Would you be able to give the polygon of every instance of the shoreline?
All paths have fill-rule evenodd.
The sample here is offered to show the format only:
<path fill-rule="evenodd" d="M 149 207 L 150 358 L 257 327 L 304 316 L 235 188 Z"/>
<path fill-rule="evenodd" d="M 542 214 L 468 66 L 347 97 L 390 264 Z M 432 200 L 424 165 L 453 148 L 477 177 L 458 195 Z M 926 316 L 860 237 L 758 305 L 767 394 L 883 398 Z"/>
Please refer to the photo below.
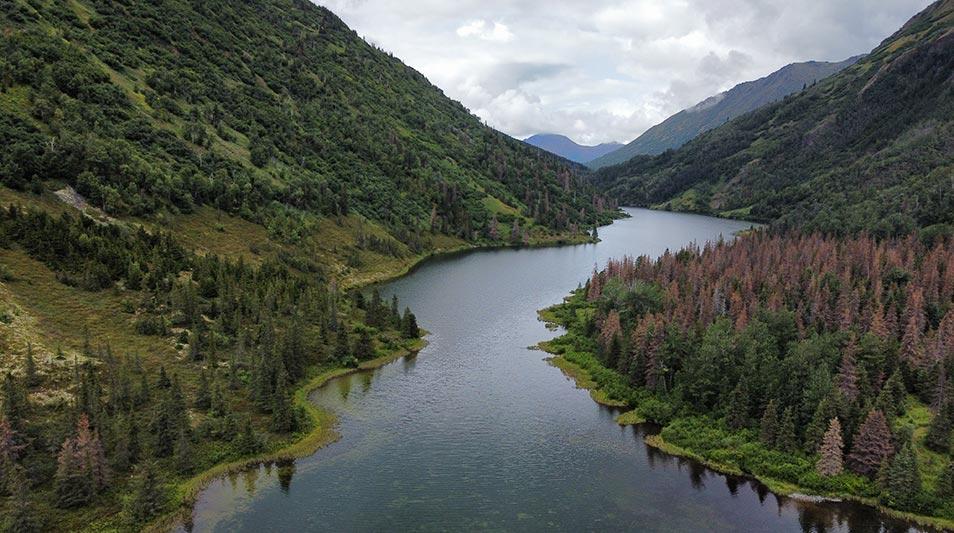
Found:
<path fill-rule="evenodd" d="M 297 388 L 294 393 L 294 407 L 303 407 L 313 426 L 303 437 L 282 448 L 254 456 L 220 464 L 197 474 L 188 480 L 177 485 L 175 491 L 175 509 L 155 519 L 144 527 L 142 531 L 158 533 L 171 531 L 185 523 L 193 512 L 199 496 L 211 483 L 233 473 L 243 471 L 269 463 L 294 460 L 310 456 L 322 448 L 339 440 L 342 436 L 336 431 L 337 417 L 332 411 L 321 408 L 309 401 L 308 395 L 334 379 L 364 371 L 378 369 L 403 358 L 414 356 L 429 344 L 423 337 L 415 342 L 380 357 L 359 363 L 357 367 L 328 369 L 321 371 Z"/>
<path fill-rule="evenodd" d="M 882 505 L 874 499 L 836 493 L 825 494 L 790 483 L 744 471 L 736 467 L 712 461 L 692 451 L 665 441 L 661 433 L 646 436 L 642 439 L 646 444 L 673 457 L 680 457 L 696 461 L 708 469 L 724 475 L 745 476 L 756 480 L 764 485 L 773 494 L 802 501 L 810 500 L 821 501 L 850 501 L 868 506 L 887 516 L 907 521 L 918 526 L 944 531 L 954 531 L 954 521 L 948 519 L 915 514 L 896 510 Z M 545 358 L 552 365 L 561 369 L 566 376 L 576 380 L 577 388 L 589 390 L 591 398 L 598 403 L 606 405 L 596 397 L 595 393 L 601 390 L 597 384 L 588 378 L 588 372 L 574 363 L 564 359 L 562 355 L 553 350 L 549 341 L 543 341 L 536 346 L 553 357 Z M 628 408 L 633 409 L 618 416 L 616 420 L 619 425 L 633 425 L 651 422 L 636 415 L 634 406 L 624 404 Z M 545 314 L 542 309 L 539 320 L 562 327 L 551 313 Z M 576 377 L 584 373 L 587 380 L 581 383 Z M 572 365 L 574 374 L 569 373 L 564 366 Z M 563 363 L 553 363 L 561 359 Z"/>
<path fill-rule="evenodd" d="M 313 425 L 308 433 L 284 447 L 254 456 L 216 465 L 175 486 L 173 510 L 156 518 L 145 525 L 142 532 L 163 533 L 171 531 L 185 523 L 192 513 L 199 496 L 211 483 L 230 474 L 264 464 L 297 459 L 307 457 L 340 439 L 340 434 L 336 432 L 337 418 L 333 412 L 318 407 L 308 400 L 309 394 L 334 379 L 367 370 L 379 368 L 405 357 L 415 355 L 429 343 L 422 337 L 413 346 L 401 348 L 392 353 L 360 363 L 357 367 L 325 369 L 309 379 L 296 389 L 293 395 L 295 407 L 303 407 Z M 373 273 L 367 276 L 345 277 L 341 279 L 341 289 L 346 290 L 357 289 L 395 280 L 407 275 L 430 259 L 483 250 L 556 247 L 599 243 L 599 238 L 563 235 L 549 239 L 532 242 L 528 245 L 496 244 L 467 244 L 450 248 L 438 248 L 416 256 L 395 269 Z M 425 337 L 429 333 L 423 329 Z"/>

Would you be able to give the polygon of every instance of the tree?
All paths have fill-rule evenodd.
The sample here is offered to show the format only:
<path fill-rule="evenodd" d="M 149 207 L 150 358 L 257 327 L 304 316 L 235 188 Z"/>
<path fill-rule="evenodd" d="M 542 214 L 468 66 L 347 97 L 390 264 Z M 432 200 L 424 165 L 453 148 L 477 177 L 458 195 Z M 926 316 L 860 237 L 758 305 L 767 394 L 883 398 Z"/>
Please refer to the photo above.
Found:
<path fill-rule="evenodd" d="M 732 392 L 730 397 L 728 411 L 726 417 L 726 422 L 729 428 L 735 430 L 740 430 L 746 427 L 749 423 L 749 404 L 750 400 L 748 390 L 744 382 L 740 382 Z"/>
<path fill-rule="evenodd" d="M 126 502 L 125 511 L 127 519 L 131 524 L 139 524 L 159 515 L 165 506 L 165 496 L 156 474 L 156 466 L 149 461 L 139 467 L 139 472 L 134 481 L 130 497 Z"/>
<path fill-rule="evenodd" d="M 251 420 L 250 418 L 246 417 L 243 424 L 242 430 L 236 442 L 236 445 L 240 453 L 244 455 L 250 455 L 258 452 L 261 448 L 260 442 L 252 429 Z"/>
<path fill-rule="evenodd" d="M 894 452 L 891 434 L 883 413 L 876 409 L 871 409 L 854 437 L 852 448 L 847 461 L 849 469 L 858 474 L 874 479 L 884 462 L 890 458 Z"/>
<path fill-rule="evenodd" d="M 356 358 L 363 361 L 373 359 L 375 356 L 375 350 L 369 328 L 361 327 L 359 333 L 358 338 L 355 343 L 354 354 Z"/>
<path fill-rule="evenodd" d="M 775 444 L 778 427 L 778 418 L 775 400 L 773 399 L 767 404 L 760 423 L 760 439 L 765 443 L 771 446 Z"/>
<path fill-rule="evenodd" d="M 336 338 L 336 343 L 334 351 L 334 358 L 340 363 L 351 357 L 352 353 L 348 332 L 345 325 L 341 324 L 338 328 Z"/>
<path fill-rule="evenodd" d="M 40 380 L 39 376 L 37 373 L 37 368 L 32 347 L 32 343 L 28 343 L 27 346 L 26 362 L 25 367 L 25 383 L 27 387 L 34 387 L 40 384 Z"/>
<path fill-rule="evenodd" d="M 942 453 L 948 453 L 951 448 L 951 442 L 952 424 L 954 424 L 954 400 L 948 399 L 941 408 L 935 415 L 932 420 L 924 440 L 925 446 L 932 450 Z"/>
<path fill-rule="evenodd" d="M 200 371 L 198 381 L 196 396 L 194 403 L 196 409 L 203 410 L 208 410 L 211 405 L 211 393 L 209 380 L 205 371 Z"/>
<path fill-rule="evenodd" d="M 843 448 L 842 429 L 838 417 L 831 419 L 828 429 L 823 438 L 821 446 L 818 451 L 820 458 L 816 464 L 816 467 L 819 474 L 826 477 L 830 477 L 838 475 L 843 472 Z"/>
<path fill-rule="evenodd" d="M 775 447 L 780 450 L 787 453 L 793 453 L 798 447 L 798 443 L 795 425 L 795 415 L 792 407 L 788 407 L 784 411 L 778 426 L 778 431 L 775 442 Z"/>
<path fill-rule="evenodd" d="M 954 460 L 951 460 L 940 475 L 936 484 L 936 490 L 937 494 L 942 500 L 951 501 L 954 497 Z"/>
<path fill-rule="evenodd" d="M 411 312 L 409 308 L 405 308 L 404 315 L 402 321 L 402 336 L 407 339 L 418 339 L 421 335 L 420 330 L 417 323 L 416 316 Z"/>
<path fill-rule="evenodd" d="M 838 415 L 838 410 L 837 399 L 834 393 L 827 395 L 819 402 L 811 421 L 805 429 L 805 445 L 803 449 L 808 453 L 812 453 L 818 450 L 823 440 L 823 438 L 830 425 L 830 421 Z"/>
<path fill-rule="evenodd" d="M 920 476 L 917 457 L 909 440 L 902 446 L 900 451 L 896 454 L 890 464 L 884 477 L 884 488 L 890 506 L 903 510 L 913 510 L 916 506 L 922 490 L 922 482 Z"/>
<path fill-rule="evenodd" d="M 180 475 L 187 475 L 193 470 L 192 445 L 191 439 L 185 427 L 180 427 L 175 446 L 174 454 L 176 470 Z"/>
<path fill-rule="evenodd" d="M 10 491 L 13 495 L 11 507 L 6 513 L 6 518 L 1 524 L 4 532 L 13 533 L 34 533 L 42 530 L 40 518 L 30 500 L 29 489 L 30 483 L 23 469 L 18 466 L 12 470 L 10 485 Z"/>

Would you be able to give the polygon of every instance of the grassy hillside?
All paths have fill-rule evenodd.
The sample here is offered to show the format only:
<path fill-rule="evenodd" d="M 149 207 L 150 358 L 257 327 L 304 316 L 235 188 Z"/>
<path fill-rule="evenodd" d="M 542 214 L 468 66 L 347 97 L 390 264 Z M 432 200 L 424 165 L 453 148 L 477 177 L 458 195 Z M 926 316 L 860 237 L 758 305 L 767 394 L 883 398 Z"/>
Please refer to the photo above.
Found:
<path fill-rule="evenodd" d="M 633 141 L 616 150 L 589 162 L 587 166 L 595 169 L 621 163 L 639 155 L 656 155 L 671 149 L 676 149 L 701 134 L 724 124 L 732 119 L 802 90 L 854 63 L 859 58 L 852 58 L 836 63 L 814 61 L 790 64 L 764 78 L 740 84 L 727 91 L 711 97 L 691 108 L 681 111 L 648 130 Z"/>
<path fill-rule="evenodd" d="M 946 0 L 933 4 L 854 65 L 807 90 L 739 118 L 692 141 L 679 150 L 654 157 L 639 157 L 621 165 L 600 170 L 595 181 L 622 202 L 717 214 L 734 214 L 786 226 L 846 233 L 868 228 L 880 236 L 903 234 L 917 227 L 949 233 L 954 219 L 954 161 L 950 156 L 954 147 L 954 1 Z"/>

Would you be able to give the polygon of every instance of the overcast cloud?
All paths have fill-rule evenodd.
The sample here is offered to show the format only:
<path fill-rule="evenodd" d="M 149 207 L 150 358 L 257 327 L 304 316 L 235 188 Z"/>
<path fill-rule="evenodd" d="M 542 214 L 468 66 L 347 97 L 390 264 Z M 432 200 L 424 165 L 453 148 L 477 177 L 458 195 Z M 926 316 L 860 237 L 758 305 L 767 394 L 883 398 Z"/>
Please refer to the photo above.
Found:
<path fill-rule="evenodd" d="M 614 140 L 626 143 L 670 115 L 738 83 L 766 75 L 791 62 L 814 60 L 838 61 L 870 50 L 931 2 L 927 0 L 583 0 L 576 1 L 540 0 L 320 0 L 367 40 L 395 54 L 494 127 L 520 139 L 539 132 L 561 133 L 587 145 Z"/>

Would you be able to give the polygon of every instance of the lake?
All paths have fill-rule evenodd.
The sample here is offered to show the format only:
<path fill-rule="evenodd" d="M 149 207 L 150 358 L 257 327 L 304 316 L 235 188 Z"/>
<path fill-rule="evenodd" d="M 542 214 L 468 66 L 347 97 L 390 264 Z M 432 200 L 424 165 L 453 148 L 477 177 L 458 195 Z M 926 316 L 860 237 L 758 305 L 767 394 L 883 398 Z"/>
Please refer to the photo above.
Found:
<path fill-rule="evenodd" d="M 611 257 L 648 254 L 654 256 L 694 241 L 701 244 L 749 227 L 747 223 L 691 215 L 629 209 L 631 217 L 600 229 L 600 244 L 553 248 L 491 250 L 434 258 L 404 277 L 381 286 L 382 296 L 396 295 L 416 313 L 420 326 L 430 331 L 429 346 L 417 355 L 378 369 L 335 379 L 311 395 L 312 401 L 338 414 L 342 439 L 291 465 L 258 468 L 213 483 L 199 497 L 191 527 L 193 531 L 400 531 L 485 530 L 512 531 L 907 531 L 908 525 L 886 518 L 873 509 L 853 503 L 815 503 L 774 496 L 754 480 L 715 473 L 692 461 L 671 457 L 647 446 L 642 438 L 653 426 L 621 427 L 613 421 L 618 411 L 598 405 L 530 346 L 557 335 L 537 320 L 537 310 L 558 302 Z"/>

